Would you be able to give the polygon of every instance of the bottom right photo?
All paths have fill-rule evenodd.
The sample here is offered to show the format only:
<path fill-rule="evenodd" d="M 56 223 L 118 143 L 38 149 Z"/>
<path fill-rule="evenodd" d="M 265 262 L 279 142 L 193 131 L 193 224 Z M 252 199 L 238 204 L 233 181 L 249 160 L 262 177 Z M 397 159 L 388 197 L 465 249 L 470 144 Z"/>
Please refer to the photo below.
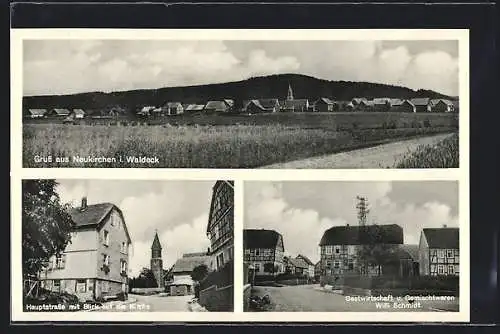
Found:
<path fill-rule="evenodd" d="M 249 181 L 244 183 L 243 275 L 244 283 L 243 299 L 245 312 L 459 312 L 460 254 L 459 181 Z"/>

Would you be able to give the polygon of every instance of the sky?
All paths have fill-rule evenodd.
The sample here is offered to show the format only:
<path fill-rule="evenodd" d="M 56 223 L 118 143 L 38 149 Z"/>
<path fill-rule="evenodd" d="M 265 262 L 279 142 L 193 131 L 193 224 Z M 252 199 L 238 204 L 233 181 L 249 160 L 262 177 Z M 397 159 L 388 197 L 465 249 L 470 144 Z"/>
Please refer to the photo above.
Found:
<path fill-rule="evenodd" d="M 282 234 L 285 252 L 294 257 L 300 254 L 306 255 L 314 262 L 319 260 L 319 242 L 325 230 L 338 225 L 357 225 L 356 196 L 364 196 L 368 199 L 370 210 L 368 217 L 368 224 L 399 224 L 404 230 L 404 244 L 418 244 L 421 228 L 441 227 L 445 224 L 449 227 L 458 227 L 458 181 L 405 181 L 385 182 L 337 181 L 333 182 L 317 181 L 256 182 L 245 182 L 244 195 L 244 228 L 256 228 L 273 229 Z"/>
<path fill-rule="evenodd" d="M 151 248 L 156 228 L 162 245 L 162 256 L 165 270 L 170 268 L 183 253 L 206 251 L 210 244 L 206 234 L 206 230 L 214 181 L 166 181 L 134 180 L 77 180 L 67 179 L 58 181 L 57 191 L 63 203 L 70 203 L 76 207 L 80 206 L 82 197 L 87 196 L 88 205 L 106 202 L 113 203 L 121 209 L 132 241 L 129 269 L 134 277 L 140 272 L 143 267 L 150 267 Z"/>
<path fill-rule="evenodd" d="M 23 92 L 24 96 L 39 95 L 66 94 L 95 91 L 105 92 L 217 83 L 241 80 L 256 76 L 286 73 L 295 73 L 309 75 L 325 80 L 363 81 L 403 86 L 413 89 L 430 89 L 449 95 L 458 96 L 458 41 L 437 41 L 433 40 L 409 41 L 226 41 L 219 40 L 203 41 L 126 40 L 25 40 L 23 46 Z"/>

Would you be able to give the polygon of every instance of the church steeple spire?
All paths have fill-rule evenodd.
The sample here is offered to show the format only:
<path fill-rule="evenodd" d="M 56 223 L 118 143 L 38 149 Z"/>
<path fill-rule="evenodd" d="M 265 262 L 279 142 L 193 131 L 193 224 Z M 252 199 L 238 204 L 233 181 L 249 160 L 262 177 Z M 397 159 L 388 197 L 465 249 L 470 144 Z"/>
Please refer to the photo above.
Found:
<path fill-rule="evenodd" d="M 151 247 L 152 253 L 152 258 L 161 258 L 161 253 L 162 247 L 160 243 L 158 235 L 157 230 L 155 232 L 155 236 Z"/>
<path fill-rule="evenodd" d="M 288 90 L 287 99 L 288 100 L 294 100 L 293 91 L 291 86 L 289 82 Z"/>

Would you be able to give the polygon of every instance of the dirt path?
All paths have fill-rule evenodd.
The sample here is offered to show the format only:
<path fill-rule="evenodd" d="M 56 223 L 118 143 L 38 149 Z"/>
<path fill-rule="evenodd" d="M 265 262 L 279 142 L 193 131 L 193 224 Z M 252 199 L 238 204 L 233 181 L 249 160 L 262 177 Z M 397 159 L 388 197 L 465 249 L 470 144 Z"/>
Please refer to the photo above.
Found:
<path fill-rule="evenodd" d="M 390 143 L 368 148 L 355 150 L 346 152 L 317 157 L 270 165 L 262 167 L 269 169 L 340 169 L 363 168 L 391 168 L 407 153 L 414 150 L 420 145 L 433 145 L 450 136 L 452 134 L 441 134 L 438 135 L 413 139 Z"/>

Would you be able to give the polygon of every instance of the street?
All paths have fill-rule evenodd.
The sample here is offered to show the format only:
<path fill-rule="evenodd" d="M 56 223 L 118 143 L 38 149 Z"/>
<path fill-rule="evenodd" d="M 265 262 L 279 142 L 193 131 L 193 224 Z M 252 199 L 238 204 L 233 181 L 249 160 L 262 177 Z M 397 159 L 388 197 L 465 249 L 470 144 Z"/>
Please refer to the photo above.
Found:
<path fill-rule="evenodd" d="M 268 294 L 272 303 L 266 311 L 287 312 L 299 311 L 304 312 L 374 312 L 378 311 L 387 312 L 417 312 L 458 311 L 458 299 L 451 301 L 422 301 L 419 306 L 416 301 L 411 304 L 404 301 L 400 303 L 388 303 L 389 307 L 381 308 L 384 302 L 347 300 L 346 296 L 335 293 L 320 290 L 319 285 L 303 285 L 299 286 L 269 287 L 258 286 L 253 287 L 252 294 L 261 297 Z"/>
<path fill-rule="evenodd" d="M 194 297 L 193 295 L 181 296 L 160 296 L 156 295 L 146 296 L 129 294 L 129 301 L 136 300 L 133 302 L 115 302 L 105 303 L 103 308 L 98 311 L 103 312 L 145 312 L 189 312 L 188 303 Z"/>
<path fill-rule="evenodd" d="M 366 148 L 339 153 L 316 157 L 265 166 L 262 168 L 275 169 L 322 169 L 326 168 L 335 169 L 342 168 L 346 169 L 353 168 L 391 168 L 404 156 L 410 151 L 415 151 L 419 145 L 434 145 L 450 136 L 449 134 L 436 135 L 398 141 Z"/>

